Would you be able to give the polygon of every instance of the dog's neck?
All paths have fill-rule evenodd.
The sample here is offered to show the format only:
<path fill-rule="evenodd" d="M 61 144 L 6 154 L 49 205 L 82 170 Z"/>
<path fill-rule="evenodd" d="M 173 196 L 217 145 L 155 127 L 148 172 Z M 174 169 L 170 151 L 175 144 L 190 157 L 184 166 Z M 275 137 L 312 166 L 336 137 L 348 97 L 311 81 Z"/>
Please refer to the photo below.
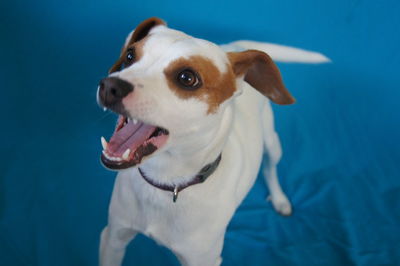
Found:
<path fill-rule="evenodd" d="M 204 166 L 211 163 L 216 160 L 221 153 L 226 142 L 229 133 L 231 129 L 233 117 L 232 106 L 228 105 L 217 118 L 219 127 L 215 127 L 212 131 L 208 131 L 206 135 L 201 135 L 191 136 L 178 144 L 173 149 L 169 149 L 158 154 L 143 163 L 140 167 L 152 180 L 161 184 L 172 184 L 177 185 L 190 182 Z"/>
<path fill-rule="evenodd" d="M 210 176 L 212 175 L 218 166 L 221 160 L 221 154 L 220 154 L 215 161 L 209 164 L 202 168 L 200 172 L 196 174 L 196 175 L 192 180 L 187 182 L 187 183 L 179 185 L 171 184 L 162 184 L 158 182 L 152 180 L 139 168 L 141 167 L 138 168 L 139 172 L 143 179 L 151 185 L 162 190 L 173 192 L 173 202 L 176 202 L 178 195 L 179 192 L 190 186 L 202 183 Z"/>

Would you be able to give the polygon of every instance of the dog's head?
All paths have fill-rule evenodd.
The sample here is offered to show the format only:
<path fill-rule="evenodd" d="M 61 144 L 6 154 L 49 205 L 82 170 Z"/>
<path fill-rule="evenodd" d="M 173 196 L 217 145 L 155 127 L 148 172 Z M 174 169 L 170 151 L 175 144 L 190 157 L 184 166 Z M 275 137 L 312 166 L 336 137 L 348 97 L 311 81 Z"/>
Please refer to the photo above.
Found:
<path fill-rule="evenodd" d="M 156 152 L 171 151 L 179 144 L 201 142 L 205 144 L 211 140 L 226 106 L 238 91 L 238 86 L 243 80 L 276 103 L 281 104 L 289 104 L 295 101 L 284 86 L 278 69 L 269 56 L 263 52 L 252 50 L 235 53 L 226 53 L 216 45 L 205 40 L 197 39 L 175 30 L 169 29 L 161 19 L 151 18 L 141 23 L 127 38 L 122 50 L 120 57 L 110 70 L 108 77 L 100 81 L 98 92 L 99 104 L 120 114 L 114 134 L 108 143 L 103 139 L 103 148 L 102 161 L 105 166 L 112 169 L 122 169 L 137 165 L 146 157 Z"/>

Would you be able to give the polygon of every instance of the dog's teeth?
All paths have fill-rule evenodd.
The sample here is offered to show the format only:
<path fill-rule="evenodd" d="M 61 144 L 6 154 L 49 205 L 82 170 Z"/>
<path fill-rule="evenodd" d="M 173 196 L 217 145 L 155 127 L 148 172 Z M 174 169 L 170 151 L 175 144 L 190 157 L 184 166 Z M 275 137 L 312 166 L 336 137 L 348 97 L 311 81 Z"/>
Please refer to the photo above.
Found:
<path fill-rule="evenodd" d="M 112 157 L 112 160 L 115 161 L 122 161 L 122 158 L 118 157 Z"/>
<path fill-rule="evenodd" d="M 107 148 L 108 143 L 107 142 L 103 136 L 101 138 L 101 143 L 104 150 L 108 149 Z"/>
<path fill-rule="evenodd" d="M 112 157 L 108 155 L 105 151 L 104 149 L 103 152 L 102 152 L 105 157 L 110 160 L 111 160 Z"/>
<path fill-rule="evenodd" d="M 103 150 L 103 153 L 108 160 L 114 161 L 118 161 L 118 162 L 122 161 L 122 158 L 118 157 L 114 157 L 109 155 Z"/>
<path fill-rule="evenodd" d="M 130 153 L 130 149 L 129 148 L 123 153 L 122 158 L 124 160 L 128 160 L 128 158 Z"/>
<path fill-rule="evenodd" d="M 104 112 L 108 110 L 107 109 L 106 107 L 103 107 L 103 110 Z"/>
<path fill-rule="evenodd" d="M 137 124 L 138 120 L 137 119 L 133 119 L 133 123 L 136 124 Z"/>

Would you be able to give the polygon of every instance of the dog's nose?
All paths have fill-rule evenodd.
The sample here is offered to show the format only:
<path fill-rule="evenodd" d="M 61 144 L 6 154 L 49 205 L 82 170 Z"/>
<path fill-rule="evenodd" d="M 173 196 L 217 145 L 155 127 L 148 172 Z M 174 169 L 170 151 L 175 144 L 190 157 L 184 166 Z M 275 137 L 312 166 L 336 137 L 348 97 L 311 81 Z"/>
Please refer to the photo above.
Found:
<path fill-rule="evenodd" d="M 132 84 L 119 78 L 115 77 L 108 77 L 101 80 L 99 84 L 99 96 L 102 104 L 106 107 L 112 107 L 121 102 L 122 99 L 131 92 L 132 92 L 134 88 Z"/>

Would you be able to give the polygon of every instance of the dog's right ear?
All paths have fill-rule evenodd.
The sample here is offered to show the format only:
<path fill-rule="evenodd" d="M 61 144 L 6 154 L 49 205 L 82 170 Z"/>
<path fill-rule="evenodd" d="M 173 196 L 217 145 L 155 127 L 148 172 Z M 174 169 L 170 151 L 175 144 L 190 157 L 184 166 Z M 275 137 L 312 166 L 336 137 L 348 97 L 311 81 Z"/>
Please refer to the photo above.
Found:
<path fill-rule="evenodd" d="M 123 56 L 126 52 L 126 50 L 128 46 L 145 38 L 153 27 L 161 25 L 166 25 L 166 23 L 162 20 L 158 18 L 154 17 L 147 19 L 138 25 L 133 32 L 130 33 L 121 51 L 121 55 L 117 62 L 113 65 L 109 71 L 109 73 L 112 73 L 120 70 L 123 63 Z"/>

